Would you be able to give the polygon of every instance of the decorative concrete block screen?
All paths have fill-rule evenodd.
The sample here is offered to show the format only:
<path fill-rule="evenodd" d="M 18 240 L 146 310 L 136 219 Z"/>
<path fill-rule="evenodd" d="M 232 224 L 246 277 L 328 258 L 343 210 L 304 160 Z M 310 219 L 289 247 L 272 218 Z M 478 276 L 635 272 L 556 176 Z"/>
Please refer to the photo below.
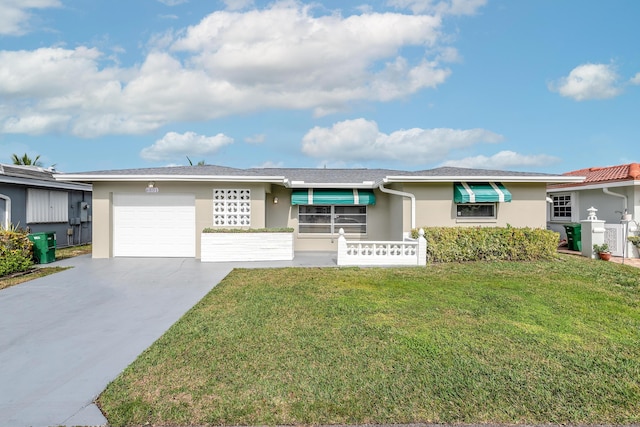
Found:
<path fill-rule="evenodd" d="M 347 241 L 344 235 L 344 230 L 340 228 L 340 236 L 338 240 L 338 249 L 337 264 L 340 266 L 384 266 L 405 265 L 422 266 L 426 265 L 426 240 L 424 237 L 424 230 L 419 229 L 419 236 L 418 240 L 397 242 L 391 241 L 386 242 L 382 241 Z"/>
<path fill-rule="evenodd" d="M 213 192 L 213 224 L 216 226 L 251 226 L 251 198 L 249 189 L 215 189 Z"/>

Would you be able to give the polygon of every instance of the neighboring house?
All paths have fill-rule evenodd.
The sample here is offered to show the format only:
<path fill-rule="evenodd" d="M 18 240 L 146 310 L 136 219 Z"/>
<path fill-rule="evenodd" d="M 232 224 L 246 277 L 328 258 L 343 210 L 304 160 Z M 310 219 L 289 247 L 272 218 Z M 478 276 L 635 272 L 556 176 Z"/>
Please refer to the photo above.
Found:
<path fill-rule="evenodd" d="M 607 167 L 594 167 L 565 173 L 563 176 L 580 176 L 585 177 L 584 182 L 572 183 L 560 183 L 550 184 L 547 189 L 549 199 L 548 214 L 548 228 L 560 232 L 562 237 L 566 238 L 564 224 L 577 223 L 586 219 L 588 214 L 587 210 L 591 207 L 598 209 L 596 214 L 598 219 L 606 221 L 606 231 L 605 240 L 609 245 L 614 255 L 622 256 L 625 249 L 624 245 L 626 241 L 625 234 L 629 233 L 634 234 L 638 226 L 637 222 L 640 218 L 640 163 L 635 163 Z M 637 251 L 629 244 L 625 251 L 627 256 L 638 256 Z"/>
<path fill-rule="evenodd" d="M 294 246 L 296 251 L 324 251 L 336 249 L 339 229 L 344 228 L 347 239 L 372 241 L 401 240 L 416 226 L 504 226 L 546 228 L 546 186 L 550 183 L 578 183 L 581 177 L 457 168 L 448 167 L 414 172 L 377 169 L 292 169 L 288 168 L 240 169 L 209 165 L 196 166 L 117 170 L 55 175 L 58 180 L 93 183 L 93 211 L 94 217 L 93 256 L 97 258 L 125 256 L 158 257 L 200 257 L 200 232 L 207 227 L 230 228 L 292 227 L 294 231 Z"/>
<path fill-rule="evenodd" d="M 91 242 L 92 231 L 91 218 L 92 188 L 89 184 L 56 181 L 53 176 L 54 171 L 35 166 L 10 165 L 0 164 L 0 228 L 7 228 L 13 225 L 34 232 L 55 232 L 58 247 Z"/>

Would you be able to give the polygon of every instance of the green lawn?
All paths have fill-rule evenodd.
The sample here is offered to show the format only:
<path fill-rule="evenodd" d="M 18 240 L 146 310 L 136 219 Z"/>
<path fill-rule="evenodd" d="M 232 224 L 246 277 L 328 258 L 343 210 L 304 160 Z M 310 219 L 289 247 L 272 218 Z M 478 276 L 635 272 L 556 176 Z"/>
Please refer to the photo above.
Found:
<path fill-rule="evenodd" d="M 526 263 L 480 263 L 433 265 L 426 268 L 373 269 L 341 268 L 313 269 L 235 270 L 116 379 L 98 399 L 111 425 L 259 425 L 395 423 L 427 422 L 444 423 L 516 423 L 627 424 L 640 422 L 640 270 L 611 263 L 564 256 L 557 261 Z"/>

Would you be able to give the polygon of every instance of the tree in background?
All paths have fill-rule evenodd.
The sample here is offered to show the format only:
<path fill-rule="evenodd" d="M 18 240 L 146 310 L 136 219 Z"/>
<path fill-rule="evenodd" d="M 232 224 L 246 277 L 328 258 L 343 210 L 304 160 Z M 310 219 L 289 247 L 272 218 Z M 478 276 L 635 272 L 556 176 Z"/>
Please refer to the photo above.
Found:
<path fill-rule="evenodd" d="M 20 157 L 16 154 L 12 154 L 12 161 L 14 165 L 23 165 L 42 166 L 42 163 L 39 161 L 40 155 L 38 155 L 33 159 L 31 159 L 26 153 L 21 157 Z"/>
<path fill-rule="evenodd" d="M 201 160 L 195 165 L 197 166 L 201 166 L 205 165 L 205 160 Z M 190 166 L 192 166 L 194 165 L 191 159 L 187 156 L 186 157 L 189 162 Z"/>

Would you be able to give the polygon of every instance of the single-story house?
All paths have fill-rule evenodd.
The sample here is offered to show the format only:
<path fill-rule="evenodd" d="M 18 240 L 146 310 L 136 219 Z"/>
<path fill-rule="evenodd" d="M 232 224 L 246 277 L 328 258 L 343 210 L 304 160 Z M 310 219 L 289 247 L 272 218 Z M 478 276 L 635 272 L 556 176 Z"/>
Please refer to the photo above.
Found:
<path fill-rule="evenodd" d="M 566 239 L 565 224 L 578 223 L 588 217 L 587 209 L 593 207 L 597 209 L 597 218 L 606 222 L 605 242 L 609 244 L 613 254 L 617 256 L 638 256 L 637 250 L 627 243 L 625 235 L 636 233 L 640 216 L 640 163 L 631 163 L 616 166 L 604 167 L 594 167 L 568 172 L 562 176 L 579 176 L 584 177 L 584 181 L 580 182 L 550 183 L 547 189 L 549 199 L 548 214 L 548 228 L 560 232 L 562 237 Z"/>
<path fill-rule="evenodd" d="M 100 171 L 55 175 L 59 181 L 87 182 L 93 184 L 93 258 L 103 258 L 125 256 L 156 257 L 200 257 L 201 231 L 206 228 L 294 228 L 294 251 L 331 251 L 336 250 L 339 230 L 343 229 L 348 240 L 384 241 L 401 240 L 416 226 L 504 226 L 546 228 L 546 193 L 547 183 L 579 183 L 582 177 L 446 167 L 429 170 L 411 171 L 376 169 L 325 169 L 265 168 L 240 169 L 210 165 L 192 166 Z"/>
<path fill-rule="evenodd" d="M 55 171 L 35 166 L 29 166 L 0 164 L 0 228 L 8 228 L 12 226 L 26 229 L 32 233 L 43 232 L 55 232 L 58 247 L 91 242 L 92 238 L 91 214 L 92 194 L 92 188 L 90 184 L 58 181 L 53 177 Z"/>

